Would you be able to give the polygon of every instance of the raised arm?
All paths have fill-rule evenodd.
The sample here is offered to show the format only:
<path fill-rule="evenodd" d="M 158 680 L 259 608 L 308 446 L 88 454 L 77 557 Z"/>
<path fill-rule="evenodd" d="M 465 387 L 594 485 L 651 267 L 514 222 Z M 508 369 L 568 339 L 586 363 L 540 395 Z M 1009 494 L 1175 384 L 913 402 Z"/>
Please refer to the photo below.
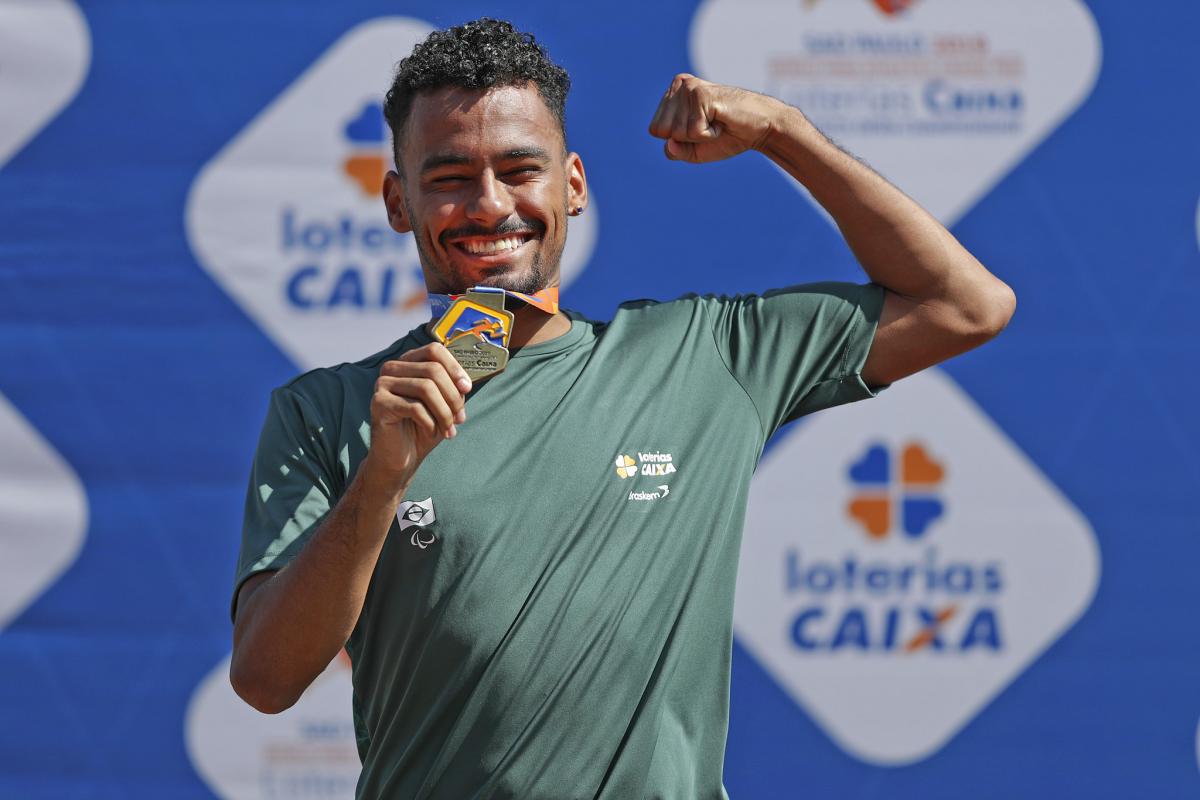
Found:
<path fill-rule="evenodd" d="M 802 183 L 831 215 L 869 278 L 888 290 L 880 322 L 861 376 L 867 384 L 882 386 L 984 343 L 1004 329 L 1015 309 L 1015 295 L 1008 286 L 990 273 L 935 219 L 918 204 L 865 165 L 831 143 L 799 110 L 771 97 L 682 74 L 673 79 L 651 123 L 650 133 L 665 140 L 666 157 L 698 163 L 723 159 L 753 148 L 761 152 Z"/>
<path fill-rule="evenodd" d="M 343 647 L 357 623 L 374 569 L 398 506 L 420 463 L 440 441 L 455 436 L 455 424 L 465 421 L 465 393 L 470 390 L 470 380 L 442 345 L 433 343 L 382 365 L 371 406 L 371 447 L 345 493 L 296 556 L 280 570 L 253 575 L 242 584 L 236 601 L 230 681 L 237 694 L 259 711 L 275 714 L 292 706 Z"/>

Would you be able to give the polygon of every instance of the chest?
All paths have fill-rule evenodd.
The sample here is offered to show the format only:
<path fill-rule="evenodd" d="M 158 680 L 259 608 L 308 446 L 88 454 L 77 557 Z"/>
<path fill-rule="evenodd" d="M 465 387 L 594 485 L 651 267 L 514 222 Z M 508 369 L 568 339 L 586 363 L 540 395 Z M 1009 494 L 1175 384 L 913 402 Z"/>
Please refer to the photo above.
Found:
<path fill-rule="evenodd" d="M 517 367 L 482 385 L 467 401 L 468 418 L 456 438 L 439 444 L 418 471 L 381 555 L 375 579 L 404 589 L 389 595 L 411 619 L 450 605 L 464 617 L 483 619 L 505 605 L 498 598 L 545 590 L 568 596 L 591 593 L 598 599 L 647 564 L 670 572 L 672 565 L 690 563 L 698 547 L 728 534 L 730 519 L 740 522 L 740 506 L 761 445 L 761 432 L 752 406 L 721 366 L 695 360 L 684 369 L 671 361 L 612 365 L 596 358 Z"/>

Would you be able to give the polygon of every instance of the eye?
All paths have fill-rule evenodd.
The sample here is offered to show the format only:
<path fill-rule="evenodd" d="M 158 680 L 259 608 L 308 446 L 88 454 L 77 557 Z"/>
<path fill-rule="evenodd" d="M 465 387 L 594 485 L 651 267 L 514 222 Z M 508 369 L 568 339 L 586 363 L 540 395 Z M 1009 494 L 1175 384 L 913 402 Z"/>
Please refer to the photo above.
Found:
<path fill-rule="evenodd" d="M 541 172 L 541 168 L 533 165 L 518 167 L 507 172 L 506 174 L 510 176 L 523 176 L 536 174 Z"/>

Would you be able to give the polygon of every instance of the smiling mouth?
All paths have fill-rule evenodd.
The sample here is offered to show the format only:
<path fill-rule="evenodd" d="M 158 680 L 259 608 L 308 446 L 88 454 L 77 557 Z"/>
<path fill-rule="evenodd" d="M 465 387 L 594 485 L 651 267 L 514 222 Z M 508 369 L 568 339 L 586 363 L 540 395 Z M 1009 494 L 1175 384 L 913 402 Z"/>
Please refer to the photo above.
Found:
<path fill-rule="evenodd" d="M 496 237 L 471 237 L 458 240 L 452 243 L 459 250 L 469 255 L 474 256 L 506 255 L 514 252 L 520 248 L 533 237 L 533 233 L 519 233 Z"/>

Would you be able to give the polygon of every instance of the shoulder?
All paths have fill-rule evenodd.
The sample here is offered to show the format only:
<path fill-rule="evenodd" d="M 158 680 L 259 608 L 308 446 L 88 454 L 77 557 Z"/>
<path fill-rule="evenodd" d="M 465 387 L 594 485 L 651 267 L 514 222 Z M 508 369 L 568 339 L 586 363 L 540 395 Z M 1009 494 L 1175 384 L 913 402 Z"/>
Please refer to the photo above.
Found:
<path fill-rule="evenodd" d="M 688 293 L 670 300 L 642 299 L 627 300 L 619 305 L 609 325 L 614 326 L 634 324 L 686 324 L 701 321 L 717 307 L 738 300 L 740 296 Z"/>
<path fill-rule="evenodd" d="M 794 322 L 817 321 L 847 313 L 858 312 L 877 320 L 886 292 L 882 287 L 874 282 L 860 283 L 837 281 L 821 281 L 769 289 L 760 292 L 733 294 L 687 294 L 671 302 L 639 301 L 623 305 L 632 309 L 652 306 L 665 315 L 701 317 L 718 324 L 723 320 L 751 317 L 780 317 Z"/>
<path fill-rule="evenodd" d="M 272 398 L 287 399 L 319 411 L 336 409 L 344 406 L 348 399 L 366 392 L 369 397 L 382 364 L 423 343 L 415 330 L 384 349 L 357 361 L 312 369 L 297 376 L 273 391 Z"/>

